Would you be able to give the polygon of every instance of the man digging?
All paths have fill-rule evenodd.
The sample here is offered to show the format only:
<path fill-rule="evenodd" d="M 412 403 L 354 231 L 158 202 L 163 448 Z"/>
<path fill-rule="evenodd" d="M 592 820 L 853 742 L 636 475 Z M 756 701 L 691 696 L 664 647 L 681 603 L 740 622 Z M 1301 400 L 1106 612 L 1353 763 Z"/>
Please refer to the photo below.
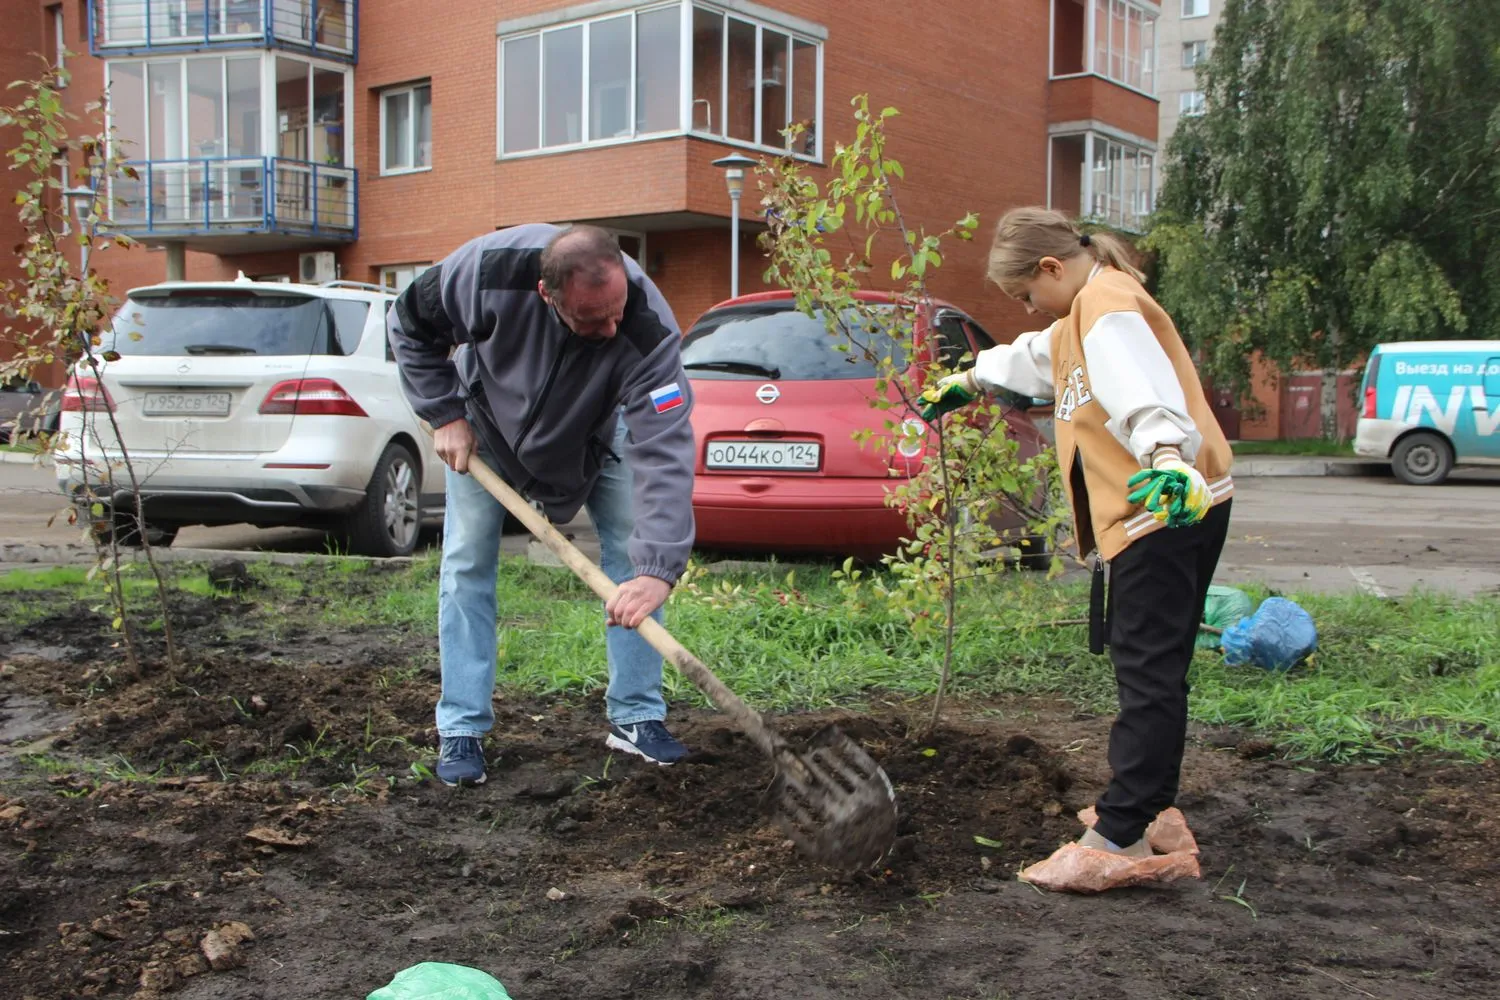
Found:
<path fill-rule="evenodd" d="M 466 470 L 476 450 L 487 464 L 556 523 L 566 523 L 585 505 L 600 537 L 603 569 L 620 587 L 606 606 L 608 747 L 666 766 L 684 757 L 687 749 L 666 729 L 661 657 L 633 630 L 649 616 L 656 617 L 686 565 L 695 535 L 691 506 L 695 439 L 689 422 L 692 392 L 679 362 L 680 328 L 658 289 L 606 230 L 532 224 L 487 234 L 466 243 L 407 287 L 388 313 L 388 335 L 406 394 L 416 413 L 433 427 L 436 452 L 446 464 L 446 516 L 439 588 L 439 643 L 442 692 L 435 710 L 441 745 L 436 775 L 449 786 L 482 784 L 487 777 L 481 739 L 494 725 L 492 702 L 497 657 L 497 568 L 505 510 Z"/>

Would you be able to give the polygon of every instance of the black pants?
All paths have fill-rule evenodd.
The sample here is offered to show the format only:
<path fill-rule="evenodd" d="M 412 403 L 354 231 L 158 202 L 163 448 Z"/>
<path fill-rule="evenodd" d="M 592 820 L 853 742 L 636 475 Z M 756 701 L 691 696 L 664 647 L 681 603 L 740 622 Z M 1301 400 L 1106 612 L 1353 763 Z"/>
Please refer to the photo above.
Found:
<path fill-rule="evenodd" d="M 1188 672 L 1207 595 L 1227 534 L 1231 501 L 1214 506 L 1201 523 L 1184 528 L 1162 528 L 1138 540 L 1111 561 L 1108 590 L 1111 656 L 1118 686 L 1120 710 L 1111 732 L 1108 756 L 1113 779 L 1096 804 L 1099 819 L 1095 830 L 1117 845 L 1127 846 L 1140 840 L 1150 822 L 1176 800 L 1187 725 Z"/>

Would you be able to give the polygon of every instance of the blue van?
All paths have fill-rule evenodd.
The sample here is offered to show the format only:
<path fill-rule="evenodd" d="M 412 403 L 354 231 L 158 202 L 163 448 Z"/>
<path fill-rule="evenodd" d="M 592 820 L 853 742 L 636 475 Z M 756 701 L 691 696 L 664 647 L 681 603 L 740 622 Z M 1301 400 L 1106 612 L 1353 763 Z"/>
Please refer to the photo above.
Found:
<path fill-rule="evenodd" d="M 1357 426 L 1354 449 L 1359 456 L 1390 459 L 1395 476 L 1409 485 L 1433 485 L 1443 482 L 1455 465 L 1500 465 L 1500 340 L 1476 341 L 1401 342 L 1377 345 L 1370 355 L 1362 385 L 1363 407 Z"/>

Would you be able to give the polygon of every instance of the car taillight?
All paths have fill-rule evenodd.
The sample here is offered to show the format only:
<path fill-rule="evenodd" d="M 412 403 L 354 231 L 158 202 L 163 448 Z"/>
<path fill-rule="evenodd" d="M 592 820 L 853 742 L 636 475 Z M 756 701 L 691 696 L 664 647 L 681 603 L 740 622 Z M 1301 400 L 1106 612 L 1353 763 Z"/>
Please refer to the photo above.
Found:
<path fill-rule="evenodd" d="M 74 375 L 68 382 L 61 396 L 61 411 L 66 412 L 113 412 L 114 405 L 106 387 L 95 377 Z"/>
<path fill-rule="evenodd" d="M 282 381 L 271 388 L 259 408 L 259 413 L 269 415 L 285 414 L 292 415 L 334 415 L 368 417 L 366 411 L 334 380 L 323 378 L 307 378 Z"/>
<path fill-rule="evenodd" d="M 1368 361 L 1366 376 L 1364 382 L 1364 402 L 1363 417 L 1367 419 L 1375 419 L 1377 414 L 1376 406 L 1377 400 L 1377 392 L 1382 356 L 1376 352 Z"/>

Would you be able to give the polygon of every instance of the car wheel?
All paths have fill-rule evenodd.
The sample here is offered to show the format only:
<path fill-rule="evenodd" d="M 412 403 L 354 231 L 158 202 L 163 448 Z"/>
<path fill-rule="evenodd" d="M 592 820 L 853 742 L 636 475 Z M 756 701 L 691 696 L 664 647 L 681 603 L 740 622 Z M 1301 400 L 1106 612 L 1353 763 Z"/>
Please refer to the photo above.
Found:
<path fill-rule="evenodd" d="M 1452 470 L 1454 459 L 1452 448 L 1444 438 L 1434 433 L 1420 432 L 1408 435 L 1397 444 L 1392 454 L 1392 468 L 1395 476 L 1403 482 L 1412 485 L 1435 485 L 1444 481 Z"/>
<path fill-rule="evenodd" d="M 101 541 L 107 542 L 112 532 L 115 544 L 124 547 L 142 547 L 141 534 L 136 514 L 115 511 L 108 522 L 99 522 L 96 526 L 96 534 Z M 146 521 L 145 538 L 153 548 L 171 546 L 178 535 L 181 525 L 167 522 Z"/>
<path fill-rule="evenodd" d="M 415 457 L 405 446 L 393 443 L 387 446 L 375 468 L 364 499 L 351 515 L 347 528 L 350 550 L 354 554 L 381 557 L 407 556 L 415 550 L 420 533 L 421 516 L 420 477 Z"/>
<path fill-rule="evenodd" d="M 1041 536 L 1028 536 L 1019 540 L 1018 546 L 1020 553 L 1018 564 L 1024 570 L 1040 572 L 1049 572 L 1052 564 L 1052 555 L 1049 550 L 1046 538 Z"/>

